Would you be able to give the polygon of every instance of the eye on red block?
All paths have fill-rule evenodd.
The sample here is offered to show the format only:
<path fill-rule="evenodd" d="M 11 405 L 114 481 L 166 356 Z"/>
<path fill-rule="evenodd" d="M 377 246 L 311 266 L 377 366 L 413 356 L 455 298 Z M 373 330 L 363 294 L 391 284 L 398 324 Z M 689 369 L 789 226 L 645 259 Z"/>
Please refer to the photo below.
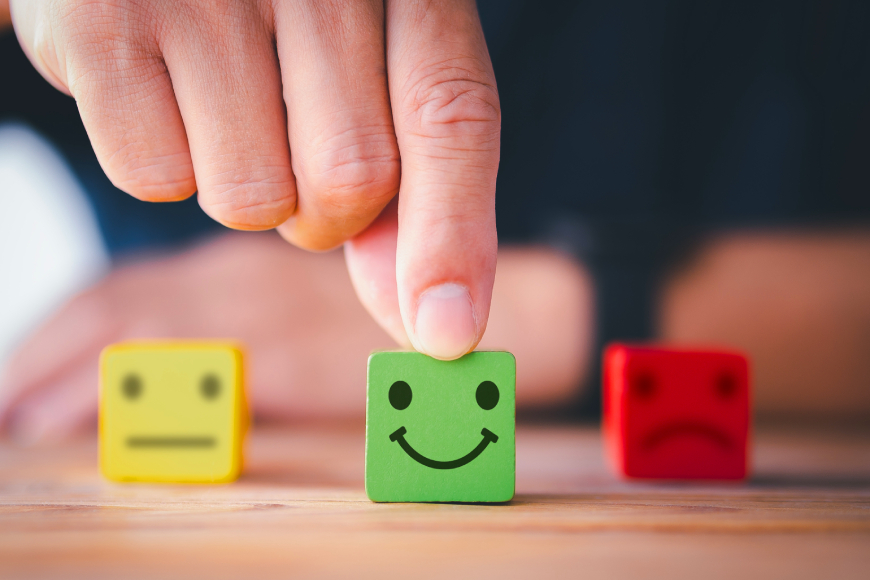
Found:
<path fill-rule="evenodd" d="M 750 386 L 747 357 L 739 353 L 704 350 L 687 350 L 640 345 L 612 344 L 604 351 L 602 396 L 603 408 L 603 433 L 607 454 L 611 464 L 620 475 L 633 478 L 679 479 L 743 479 L 747 476 Z"/>

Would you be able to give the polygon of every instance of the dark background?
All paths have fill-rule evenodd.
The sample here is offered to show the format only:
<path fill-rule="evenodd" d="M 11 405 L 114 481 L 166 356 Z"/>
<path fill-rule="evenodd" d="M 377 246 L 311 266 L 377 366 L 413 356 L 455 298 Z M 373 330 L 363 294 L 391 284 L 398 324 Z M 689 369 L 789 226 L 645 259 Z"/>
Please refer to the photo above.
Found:
<path fill-rule="evenodd" d="M 663 273 L 712 231 L 750 227 L 836 227 L 870 220 L 870 2 L 642 1 L 477 0 L 494 64 L 503 108 L 502 156 L 497 188 L 497 218 L 501 243 L 547 242 L 584 260 L 594 273 L 598 295 L 599 345 L 613 339 L 644 339 L 653 335 L 652 316 L 657 284 Z M 0 120 L 18 120 L 29 124 L 56 144 L 90 195 L 107 245 L 114 257 L 144 248 L 176 246 L 222 229 L 200 210 L 194 199 L 172 204 L 144 204 L 114 189 L 98 166 L 72 99 L 54 90 L 29 64 L 12 33 L 0 37 Z"/>

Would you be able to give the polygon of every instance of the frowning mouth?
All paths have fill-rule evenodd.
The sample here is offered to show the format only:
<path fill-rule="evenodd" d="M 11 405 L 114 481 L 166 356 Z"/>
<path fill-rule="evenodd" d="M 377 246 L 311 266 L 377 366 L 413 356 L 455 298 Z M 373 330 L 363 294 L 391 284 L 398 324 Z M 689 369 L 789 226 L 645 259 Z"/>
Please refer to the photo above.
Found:
<path fill-rule="evenodd" d="M 216 443 L 215 437 L 154 437 L 132 436 L 127 439 L 127 447 L 136 448 L 203 448 L 214 447 Z"/>
<path fill-rule="evenodd" d="M 412 459 L 425 466 L 436 469 L 453 469 L 466 465 L 478 457 L 490 443 L 496 443 L 499 439 L 496 435 L 484 427 L 481 432 L 483 438 L 479 444 L 470 452 L 464 456 L 458 459 L 450 461 L 439 461 L 430 459 L 417 452 L 403 437 L 407 432 L 406 427 L 401 427 L 394 432 L 389 437 L 391 441 L 398 442 L 401 447 Z"/>
<path fill-rule="evenodd" d="M 664 441 L 675 437 L 688 436 L 700 436 L 712 442 L 723 449 L 727 449 L 731 448 L 733 444 L 731 439 L 727 434 L 716 428 L 702 423 L 692 422 L 675 422 L 663 426 L 658 429 L 653 431 L 644 438 L 642 444 L 645 448 L 650 449 L 659 445 Z"/>

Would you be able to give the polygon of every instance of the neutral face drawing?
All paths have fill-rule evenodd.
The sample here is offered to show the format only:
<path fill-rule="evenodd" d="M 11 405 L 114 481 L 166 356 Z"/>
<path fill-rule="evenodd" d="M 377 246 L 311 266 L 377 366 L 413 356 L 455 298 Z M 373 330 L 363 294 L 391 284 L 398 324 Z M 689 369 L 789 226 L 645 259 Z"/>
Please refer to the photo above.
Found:
<path fill-rule="evenodd" d="M 240 467 L 241 440 L 246 424 L 246 411 L 241 381 L 241 353 L 231 345 L 208 343 L 147 343 L 111 346 L 103 353 L 100 412 L 101 432 L 101 464 L 104 474 L 111 479 L 122 481 L 225 481 L 236 478 Z"/>

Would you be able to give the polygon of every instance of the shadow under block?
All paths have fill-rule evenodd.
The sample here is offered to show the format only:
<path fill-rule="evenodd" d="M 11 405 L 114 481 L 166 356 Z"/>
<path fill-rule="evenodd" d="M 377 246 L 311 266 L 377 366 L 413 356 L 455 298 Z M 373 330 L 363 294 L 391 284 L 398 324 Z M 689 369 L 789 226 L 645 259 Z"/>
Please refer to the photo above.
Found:
<path fill-rule="evenodd" d="M 744 479 L 747 473 L 750 389 L 747 358 L 737 353 L 703 350 L 688 350 L 638 345 L 612 344 L 605 350 L 603 365 L 603 434 L 609 461 L 619 475 L 636 478 L 678 479 Z"/>
<path fill-rule="evenodd" d="M 108 346 L 102 353 L 100 365 L 100 466 L 104 477 L 116 481 L 213 483 L 235 481 L 242 468 L 243 441 L 249 420 L 243 382 L 243 356 L 237 345 L 227 343 L 191 342 L 124 343 Z"/>
<path fill-rule="evenodd" d="M 507 352 L 474 352 L 454 361 L 440 361 L 416 352 L 379 352 L 371 355 L 368 362 L 365 483 L 367 496 L 376 502 L 504 502 L 512 499 L 515 487 L 515 388 L 516 364 L 513 355 Z"/>

